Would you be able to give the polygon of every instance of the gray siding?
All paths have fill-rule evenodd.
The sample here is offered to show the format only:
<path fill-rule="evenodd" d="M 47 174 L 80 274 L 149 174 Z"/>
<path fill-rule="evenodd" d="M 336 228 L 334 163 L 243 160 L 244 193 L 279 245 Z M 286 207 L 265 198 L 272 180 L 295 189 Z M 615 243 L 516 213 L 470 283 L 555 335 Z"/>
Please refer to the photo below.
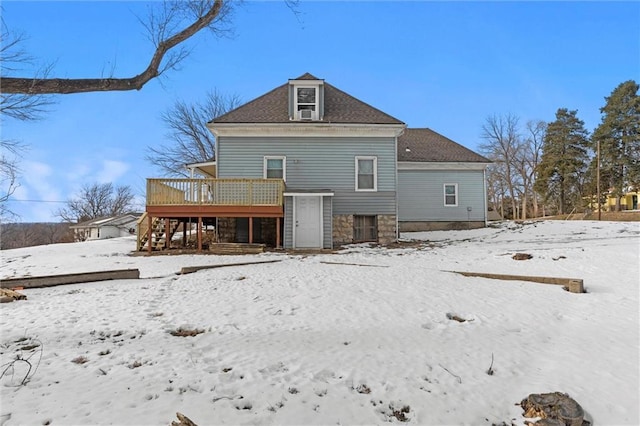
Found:
<path fill-rule="evenodd" d="M 436 170 L 423 171 L 407 170 L 398 170 L 398 221 L 485 221 L 484 181 L 483 170 L 446 171 Z M 458 183 L 458 207 L 444 206 L 443 184 Z M 468 214 L 467 207 L 471 207 L 472 211 Z"/>
<path fill-rule="evenodd" d="M 292 197 L 284 197 L 284 220 L 283 241 L 282 243 L 284 248 L 288 249 L 293 247 L 293 201 Z"/>
<path fill-rule="evenodd" d="M 396 147 L 394 138 L 235 138 L 221 137 L 218 141 L 218 177 L 223 178 L 263 178 L 263 156 L 268 155 L 279 155 L 286 156 L 286 184 L 288 188 L 299 189 L 326 189 L 334 191 L 333 208 L 334 214 L 395 214 L 396 182 Z M 355 192 L 355 156 L 377 156 L 377 192 Z"/>
<path fill-rule="evenodd" d="M 332 202 L 333 197 L 329 196 L 323 196 L 323 210 L 322 214 L 323 216 L 323 248 L 327 249 L 331 249 L 333 246 L 333 236 L 332 238 L 333 231 L 332 220 L 333 216 L 332 209 Z"/>

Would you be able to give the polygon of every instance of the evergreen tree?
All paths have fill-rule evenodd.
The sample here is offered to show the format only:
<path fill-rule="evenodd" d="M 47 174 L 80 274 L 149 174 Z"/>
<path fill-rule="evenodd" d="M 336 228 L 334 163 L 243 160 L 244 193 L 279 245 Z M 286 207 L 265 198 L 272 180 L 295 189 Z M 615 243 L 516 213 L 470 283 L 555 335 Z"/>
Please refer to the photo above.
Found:
<path fill-rule="evenodd" d="M 561 107 L 556 113 L 556 120 L 548 124 L 544 140 L 541 159 L 537 169 L 538 176 L 535 185 L 535 189 L 544 196 L 545 200 L 554 202 L 557 206 L 559 215 L 567 212 L 570 208 L 579 206 L 582 195 L 585 175 L 589 159 L 588 149 L 589 145 L 588 133 L 584 126 L 584 122 L 577 118 L 577 110 L 571 111 Z"/>
<path fill-rule="evenodd" d="M 602 193 L 611 192 L 617 199 L 616 211 L 620 209 L 620 198 L 630 186 L 637 190 L 640 185 L 640 99 L 638 95 L 639 85 L 634 80 L 629 80 L 616 87 L 609 97 L 605 97 L 606 105 L 599 110 L 603 114 L 601 123 L 596 129 L 593 136 L 594 150 L 597 143 L 600 142 L 600 163 L 601 189 Z"/>

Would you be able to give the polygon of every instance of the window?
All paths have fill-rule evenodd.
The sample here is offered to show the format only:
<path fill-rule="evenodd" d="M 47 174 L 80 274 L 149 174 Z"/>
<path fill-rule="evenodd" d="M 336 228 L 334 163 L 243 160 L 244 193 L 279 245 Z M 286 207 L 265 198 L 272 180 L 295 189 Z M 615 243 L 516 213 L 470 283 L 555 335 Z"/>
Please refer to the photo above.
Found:
<path fill-rule="evenodd" d="M 286 180 L 286 157 L 282 156 L 264 156 L 264 178 L 277 178 L 281 179 Z"/>
<path fill-rule="evenodd" d="M 355 157 L 356 181 L 355 183 L 356 191 L 377 191 L 377 157 L 360 157 Z"/>
<path fill-rule="evenodd" d="M 377 241 L 377 216 L 368 216 L 354 215 L 354 242 L 373 242 Z"/>
<path fill-rule="evenodd" d="M 458 206 L 458 184 L 444 184 L 444 206 Z"/>
<path fill-rule="evenodd" d="M 302 119 L 317 119 L 317 87 L 296 87 L 296 100 L 296 110 L 297 118 Z"/>

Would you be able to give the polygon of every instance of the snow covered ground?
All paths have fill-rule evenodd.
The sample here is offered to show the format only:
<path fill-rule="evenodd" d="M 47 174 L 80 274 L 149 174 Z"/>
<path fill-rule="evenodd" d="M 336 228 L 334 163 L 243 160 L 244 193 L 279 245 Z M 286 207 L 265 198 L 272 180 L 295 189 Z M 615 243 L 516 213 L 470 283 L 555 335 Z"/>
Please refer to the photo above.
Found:
<path fill-rule="evenodd" d="M 179 411 L 198 424 L 329 425 L 400 423 L 434 425 L 524 424 L 521 408 L 515 405 L 531 393 L 559 391 L 568 393 L 581 404 L 595 425 L 639 425 L 639 333 L 640 223 L 543 221 L 474 230 L 402 234 L 404 239 L 425 241 L 396 249 L 353 245 L 335 254 L 302 254 L 270 253 L 242 256 L 130 256 L 136 240 L 126 238 L 2 251 L 0 275 L 4 278 L 139 267 L 142 279 L 80 284 L 22 291 L 29 299 L 0 305 L 1 425 L 168 425 Z M 572 294 L 555 285 L 465 277 L 448 271 L 490 272 L 584 279 L 587 294 Z M 266 260 L 281 262 L 203 270 L 189 275 L 176 275 L 180 267 Z M 190 338 L 170 334 L 179 328 L 203 332 Z M 517 261 L 510 257 L 517 251 L 532 254 L 531 260 Z M 448 318 L 454 315 L 467 320 L 463 323 Z M 493 375 L 486 374 L 493 360 Z"/>

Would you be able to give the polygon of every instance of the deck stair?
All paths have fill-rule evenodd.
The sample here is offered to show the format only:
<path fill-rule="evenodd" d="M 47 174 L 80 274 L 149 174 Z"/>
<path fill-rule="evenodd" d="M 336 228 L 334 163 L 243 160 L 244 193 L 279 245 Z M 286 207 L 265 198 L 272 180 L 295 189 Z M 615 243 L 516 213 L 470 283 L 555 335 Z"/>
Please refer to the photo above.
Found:
<path fill-rule="evenodd" d="M 160 250 L 164 249 L 167 238 L 165 234 L 165 218 L 154 217 L 152 221 L 152 240 L 151 242 L 152 250 Z M 145 216 L 145 220 L 138 223 L 138 251 L 144 251 L 148 246 L 149 241 L 148 229 L 146 225 L 146 213 Z M 168 240 L 170 241 L 178 228 L 181 222 L 171 218 Z"/>

